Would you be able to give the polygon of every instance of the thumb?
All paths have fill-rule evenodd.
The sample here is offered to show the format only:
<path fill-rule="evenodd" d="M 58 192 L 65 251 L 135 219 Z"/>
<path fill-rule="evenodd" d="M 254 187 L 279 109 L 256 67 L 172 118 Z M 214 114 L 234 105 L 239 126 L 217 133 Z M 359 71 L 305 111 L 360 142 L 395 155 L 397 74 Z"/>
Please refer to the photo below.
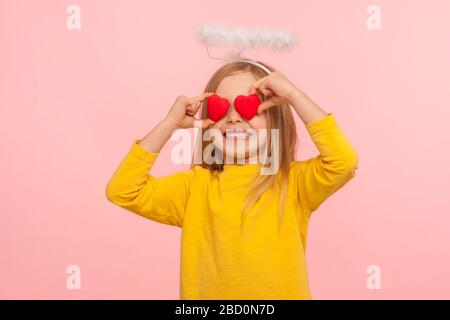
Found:
<path fill-rule="evenodd" d="M 208 118 L 209 119 L 202 119 L 202 127 L 203 129 L 207 128 L 215 123 L 216 122 L 212 120 Z"/>
<path fill-rule="evenodd" d="M 263 111 L 272 107 L 275 106 L 274 101 L 271 99 L 269 99 L 262 102 L 261 103 L 258 108 L 257 112 L 259 113 L 257 114 L 261 114 Z"/>

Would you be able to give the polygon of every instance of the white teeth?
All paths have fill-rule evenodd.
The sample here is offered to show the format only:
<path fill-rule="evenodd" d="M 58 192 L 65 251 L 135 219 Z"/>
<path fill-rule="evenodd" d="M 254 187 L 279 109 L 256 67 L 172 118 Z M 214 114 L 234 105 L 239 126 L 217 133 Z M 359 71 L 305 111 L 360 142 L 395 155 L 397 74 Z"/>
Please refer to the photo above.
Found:
<path fill-rule="evenodd" d="M 227 137 L 225 138 L 235 139 L 233 138 L 240 139 L 245 139 L 250 137 L 251 136 L 251 132 L 237 131 L 235 131 L 227 130 L 225 136 Z"/>
<path fill-rule="evenodd" d="M 235 132 L 231 133 L 226 133 L 226 137 L 228 138 L 232 138 L 243 139 L 247 138 L 248 136 L 246 133 L 242 132 Z"/>

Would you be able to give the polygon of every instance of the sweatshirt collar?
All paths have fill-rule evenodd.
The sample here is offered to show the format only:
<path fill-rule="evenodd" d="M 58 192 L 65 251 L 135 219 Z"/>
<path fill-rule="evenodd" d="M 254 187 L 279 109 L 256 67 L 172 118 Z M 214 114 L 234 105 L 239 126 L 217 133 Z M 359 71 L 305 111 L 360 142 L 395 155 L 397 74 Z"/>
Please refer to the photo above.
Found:
<path fill-rule="evenodd" d="M 254 175 L 258 174 L 261 167 L 260 164 L 224 164 L 223 167 L 223 174 L 247 174 Z"/>

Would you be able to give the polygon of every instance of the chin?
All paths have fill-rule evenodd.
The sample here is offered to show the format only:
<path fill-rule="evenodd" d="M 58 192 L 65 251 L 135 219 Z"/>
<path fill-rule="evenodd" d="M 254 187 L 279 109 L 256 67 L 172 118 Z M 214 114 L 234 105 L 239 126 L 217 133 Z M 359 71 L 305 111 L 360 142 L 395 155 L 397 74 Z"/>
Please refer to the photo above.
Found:
<path fill-rule="evenodd" d="M 260 141 L 263 145 L 259 145 L 257 144 L 250 147 L 248 141 L 245 141 L 245 151 L 236 152 L 237 148 L 237 145 L 229 144 L 226 143 L 225 139 L 216 139 L 218 140 L 213 142 L 216 148 L 221 151 L 224 160 L 223 161 L 226 165 L 226 158 L 225 158 L 227 154 L 234 156 L 233 161 L 229 164 L 236 163 L 239 158 L 240 163 L 248 163 L 251 154 L 253 159 L 257 159 L 249 163 L 255 163 L 259 162 L 258 157 L 258 150 L 263 150 L 265 139 Z"/>
<path fill-rule="evenodd" d="M 224 162 L 226 165 L 226 158 L 225 158 L 227 154 L 234 155 L 232 164 L 234 163 L 238 163 L 238 160 L 240 161 L 239 163 L 243 163 L 243 162 L 247 163 L 249 162 L 250 154 L 254 154 L 255 155 L 254 158 L 256 159 L 256 163 L 257 161 L 256 151 L 250 151 L 249 153 L 248 149 L 246 152 L 236 153 L 236 152 L 233 154 L 233 150 L 231 148 L 230 150 L 226 149 L 225 152 L 222 149 L 222 153 L 224 156 Z M 255 163 L 255 161 L 252 162 Z"/>

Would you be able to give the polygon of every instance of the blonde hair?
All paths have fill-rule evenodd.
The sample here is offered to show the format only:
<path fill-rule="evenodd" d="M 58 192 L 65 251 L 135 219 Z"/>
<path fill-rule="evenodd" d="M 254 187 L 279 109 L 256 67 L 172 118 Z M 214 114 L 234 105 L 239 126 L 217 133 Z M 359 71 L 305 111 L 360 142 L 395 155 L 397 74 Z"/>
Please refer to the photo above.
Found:
<path fill-rule="evenodd" d="M 282 103 L 281 105 L 272 107 L 263 112 L 267 121 L 267 140 L 268 156 L 271 156 L 272 145 L 270 129 L 279 129 L 279 169 L 277 174 L 271 175 L 258 175 L 246 195 L 241 212 L 241 227 L 249 210 L 257 203 L 265 192 L 271 189 L 272 198 L 277 190 L 280 194 L 278 208 L 278 220 L 280 226 L 282 219 L 282 215 L 287 196 L 287 187 L 290 165 L 294 159 L 297 145 L 297 138 L 295 122 L 290 105 L 287 103 Z M 217 70 L 211 77 L 206 86 L 204 92 L 215 92 L 221 81 L 225 78 L 235 73 L 244 72 L 251 72 L 257 80 L 268 75 L 263 70 L 256 66 L 245 62 L 236 61 L 224 65 Z M 208 164 L 204 162 L 202 156 L 201 166 L 208 169 L 214 173 L 223 172 L 223 163 L 216 163 Z M 206 100 L 203 102 L 200 119 L 208 119 L 207 106 Z M 201 154 L 203 154 L 206 144 L 200 135 L 196 145 L 201 145 Z M 267 64 L 257 61 L 267 67 L 270 71 L 275 70 Z M 195 165 L 193 160 L 191 168 Z M 219 151 L 216 147 L 214 152 Z M 267 99 L 262 96 L 262 100 Z"/>

